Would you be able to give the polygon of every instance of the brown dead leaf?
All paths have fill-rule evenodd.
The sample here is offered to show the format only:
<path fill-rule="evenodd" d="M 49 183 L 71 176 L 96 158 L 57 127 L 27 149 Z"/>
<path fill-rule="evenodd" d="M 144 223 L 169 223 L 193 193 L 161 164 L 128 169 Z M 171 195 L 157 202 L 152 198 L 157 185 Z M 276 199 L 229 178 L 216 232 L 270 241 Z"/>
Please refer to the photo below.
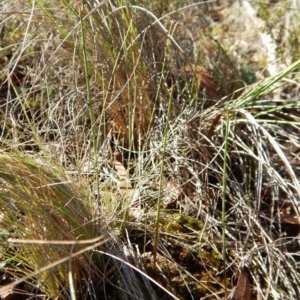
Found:
<path fill-rule="evenodd" d="M 216 100 L 220 99 L 220 96 L 216 89 L 216 87 L 210 74 L 205 68 L 199 65 L 190 64 L 185 66 L 183 67 L 185 68 L 179 69 L 179 73 L 184 74 L 188 78 L 194 78 L 196 81 L 199 88 L 205 91 L 206 95 L 210 98 Z"/>
<path fill-rule="evenodd" d="M 133 194 L 133 188 L 128 177 L 128 173 L 125 168 L 122 162 L 122 155 L 119 151 L 114 154 L 115 158 L 114 163 L 114 167 L 116 171 L 120 181 L 120 186 L 119 184 L 120 191 L 122 195 L 122 198 L 128 198 L 132 196 Z"/>
<path fill-rule="evenodd" d="M 248 274 L 244 268 L 243 267 L 240 271 L 240 273 L 237 284 L 234 291 L 233 295 L 228 299 L 233 300 L 249 300 L 251 299 L 251 295 L 249 278 Z"/>
<path fill-rule="evenodd" d="M 214 119 L 210 128 L 207 134 L 207 136 L 211 141 L 211 139 L 218 124 L 222 115 L 220 114 L 218 115 L 217 115 Z"/>

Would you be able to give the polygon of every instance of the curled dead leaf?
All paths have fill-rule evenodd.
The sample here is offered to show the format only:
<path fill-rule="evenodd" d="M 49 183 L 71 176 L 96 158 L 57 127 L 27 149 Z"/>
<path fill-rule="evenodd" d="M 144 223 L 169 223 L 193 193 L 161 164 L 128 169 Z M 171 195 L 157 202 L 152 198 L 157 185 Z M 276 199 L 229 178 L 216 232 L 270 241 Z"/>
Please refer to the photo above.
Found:
<path fill-rule="evenodd" d="M 240 273 L 237 284 L 234 290 L 233 295 L 227 300 L 250 300 L 251 298 L 251 292 L 250 287 L 249 276 L 247 272 L 243 267 L 240 271 Z"/>

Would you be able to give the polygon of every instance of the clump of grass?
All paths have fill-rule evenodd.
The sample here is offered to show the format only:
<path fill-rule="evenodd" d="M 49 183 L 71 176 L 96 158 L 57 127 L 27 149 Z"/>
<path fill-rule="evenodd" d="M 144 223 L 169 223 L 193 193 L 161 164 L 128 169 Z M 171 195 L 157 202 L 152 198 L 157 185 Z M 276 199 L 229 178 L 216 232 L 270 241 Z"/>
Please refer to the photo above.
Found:
<path fill-rule="evenodd" d="M 10 154 L 0 153 L 0 159 L 1 170 L 0 174 L 1 186 L 0 200 L 1 208 L 0 230 L 1 234 L 1 260 L 2 276 L 16 281 L 0 289 L 1 295 L 18 294 L 18 285 L 27 280 L 27 286 L 19 289 L 20 293 L 42 296 L 41 292 L 47 297 L 63 299 L 94 299 L 101 297 L 107 293 L 108 285 L 119 284 L 114 293 L 110 287 L 110 293 L 116 295 L 120 294 L 119 287 L 132 296 L 144 297 L 142 290 L 152 292 L 145 279 L 141 289 L 132 268 L 128 263 L 125 255 L 120 252 L 122 247 L 108 227 L 98 205 L 86 196 L 85 188 L 69 179 L 53 164 L 49 167 L 40 164 L 26 156 L 19 153 Z M 110 256 L 115 256 L 126 264 L 121 268 L 119 262 Z M 129 288 L 131 279 L 135 283 Z"/>
<path fill-rule="evenodd" d="M 76 295 L 88 293 L 90 283 L 97 281 L 105 275 L 105 263 L 102 257 L 91 251 L 79 251 L 87 247 L 89 243 L 96 244 L 95 247 L 102 245 L 106 234 L 100 218 L 96 214 L 94 204 L 80 197 L 81 193 L 80 187 L 73 184 L 58 171 L 39 164 L 20 154 L 7 154 L 1 153 L 0 161 L 1 167 L 1 194 L 0 198 L 1 206 L 1 237 L 10 242 L 2 244 L 3 251 L 1 257 L 2 265 L 7 277 L 16 276 L 21 277 L 41 269 L 49 265 L 54 265 L 44 272 L 39 272 L 35 278 L 29 278 L 33 288 L 38 287 L 49 296 L 55 297 L 59 294 L 67 300 L 70 296 L 69 291 L 71 283 L 68 279 L 68 274 L 71 274 L 73 287 Z M 55 265 L 55 261 L 59 261 L 66 257 L 64 264 Z M 79 242 L 87 240 L 87 244 Z M 13 264 L 15 260 L 19 264 Z M 80 253 L 73 257 L 76 252 Z"/>

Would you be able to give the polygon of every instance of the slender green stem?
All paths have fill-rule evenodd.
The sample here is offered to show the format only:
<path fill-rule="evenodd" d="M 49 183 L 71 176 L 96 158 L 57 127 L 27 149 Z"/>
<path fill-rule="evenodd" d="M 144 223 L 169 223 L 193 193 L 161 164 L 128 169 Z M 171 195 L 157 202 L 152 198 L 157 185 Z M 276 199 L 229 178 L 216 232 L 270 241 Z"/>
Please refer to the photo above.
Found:
<path fill-rule="evenodd" d="M 94 149 L 95 159 L 97 159 L 97 138 L 96 131 L 94 127 L 95 117 L 92 103 L 92 99 L 90 83 L 89 72 L 87 53 L 86 45 L 85 32 L 84 24 L 83 20 L 82 13 L 83 8 L 81 3 L 78 3 L 78 7 L 80 23 L 81 35 L 82 52 L 84 65 L 85 78 L 86 82 L 87 94 L 88 107 L 89 111 L 90 119 L 92 126 L 91 131 L 92 129 L 92 136 Z"/>
<path fill-rule="evenodd" d="M 225 210 L 226 201 L 227 173 L 227 161 L 228 147 L 229 125 L 229 117 L 230 119 L 229 113 L 228 106 L 226 106 L 226 116 L 225 137 L 224 153 L 223 168 L 223 174 L 222 185 L 223 189 L 222 196 L 222 251 L 224 263 L 224 271 L 225 285 L 224 283 L 225 289 L 225 299 L 227 299 L 227 288 L 226 267 L 226 208 Z"/>
<path fill-rule="evenodd" d="M 91 124 L 91 132 L 93 144 L 94 163 L 96 167 L 98 164 L 98 144 L 97 131 L 95 127 L 95 116 L 93 107 L 91 89 L 90 82 L 90 78 L 88 62 L 88 58 L 86 46 L 86 42 L 85 31 L 84 22 L 82 14 L 83 8 L 83 4 L 80 2 L 78 2 L 78 7 L 80 24 L 81 36 L 82 51 L 84 66 L 84 70 L 86 83 L 87 97 L 87 101 L 89 113 Z M 95 174 L 96 184 L 98 191 L 100 186 L 99 177 L 96 172 Z"/>

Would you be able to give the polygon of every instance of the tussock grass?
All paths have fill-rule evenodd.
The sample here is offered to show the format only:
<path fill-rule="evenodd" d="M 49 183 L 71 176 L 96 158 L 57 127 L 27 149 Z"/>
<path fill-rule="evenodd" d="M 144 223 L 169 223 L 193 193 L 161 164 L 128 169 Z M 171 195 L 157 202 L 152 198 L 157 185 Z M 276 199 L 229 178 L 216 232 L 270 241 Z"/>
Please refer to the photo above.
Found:
<path fill-rule="evenodd" d="M 6 239 L 18 240 L 15 242 L 2 245 L 2 255 L 3 267 L 11 274 L 18 274 L 22 276 L 51 264 L 67 256 L 66 262 L 39 274 L 39 286 L 50 296 L 54 297 L 58 291 L 62 298 L 67 297 L 68 293 L 63 285 L 68 284 L 66 275 L 69 273 L 77 275 L 73 279 L 74 288 L 76 292 L 82 289 L 88 290 L 89 282 L 97 280 L 104 276 L 104 270 L 105 266 L 103 260 L 100 256 L 87 251 L 78 257 L 74 257 L 68 266 L 67 259 L 77 252 L 88 245 L 76 243 L 77 241 L 94 239 L 98 236 L 98 241 L 102 239 L 103 226 L 97 217 L 91 203 L 80 198 L 80 189 L 65 178 L 65 180 L 58 179 L 60 174 L 41 165 L 20 154 L 7 154 L 1 153 L 1 235 Z M 14 265 L 13 261 L 17 260 L 18 264 Z"/>
<path fill-rule="evenodd" d="M 136 285 L 138 281 L 131 267 L 124 265 L 121 270 L 114 261 L 97 251 L 109 251 L 109 255 L 116 255 L 119 260 L 127 260 L 126 256 L 119 251 L 123 251 L 113 235 L 99 209 L 94 202 L 89 202 L 84 191 L 84 187 L 60 176 L 64 176 L 59 169 L 55 169 L 55 165 L 51 163 L 51 169 L 21 154 L 9 154 L 1 153 L 0 157 L 1 171 L 1 194 L 0 198 L 1 208 L 1 263 L 5 278 L 15 276 L 21 278 L 7 286 L 1 287 L 1 296 L 18 293 L 16 287 L 26 279 L 28 283 L 23 292 L 34 295 L 43 293 L 49 297 L 58 297 L 62 299 L 75 299 L 76 295 L 83 298 L 97 298 L 106 293 L 103 284 L 109 278 L 116 278 L 116 271 L 121 276 L 117 280 L 119 285 L 125 285 L 129 294 L 131 289 L 131 296 L 143 297 L 143 293 Z M 129 287 L 131 280 L 136 284 Z"/>
<path fill-rule="evenodd" d="M 241 79 L 233 79 L 236 69 L 218 80 L 213 77 L 233 64 L 222 47 L 205 34 L 202 44 L 211 44 L 220 57 L 210 56 L 208 45 L 204 53 L 199 53 L 201 63 L 215 58 L 213 67 L 197 74 L 195 66 L 200 62 L 185 54 L 178 29 L 185 27 L 169 19 L 181 11 L 168 11 L 169 7 L 152 7 L 153 11 L 146 9 L 148 3 L 136 4 L 125 1 L 78 1 L 27 2 L 22 7 L 5 0 L 2 4 L 5 29 L 1 52 L 1 124 L 0 183 L 1 281 L 0 295 L 5 298 L 8 294 L 17 295 L 17 288 L 28 294 L 45 299 L 223 299 L 233 290 L 240 270 L 245 270 L 250 281 L 252 298 L 292 299 L 299 296 L 298 256 L 297 231 L 300 224 L 298 202 L 300 195 L 298 157 L 295 148 L 299 148 L 299 102 L 272 98 L 271 94 L 290 82 L 298 84 L 300 62 L 296 61 L 283 71 L 250 87 L 238 97 Z M 189 74 L 181 74 L 186 65 L 192 70 Z M 210 98 L 215 93 L 220 93 L 220 99 Z"/>

